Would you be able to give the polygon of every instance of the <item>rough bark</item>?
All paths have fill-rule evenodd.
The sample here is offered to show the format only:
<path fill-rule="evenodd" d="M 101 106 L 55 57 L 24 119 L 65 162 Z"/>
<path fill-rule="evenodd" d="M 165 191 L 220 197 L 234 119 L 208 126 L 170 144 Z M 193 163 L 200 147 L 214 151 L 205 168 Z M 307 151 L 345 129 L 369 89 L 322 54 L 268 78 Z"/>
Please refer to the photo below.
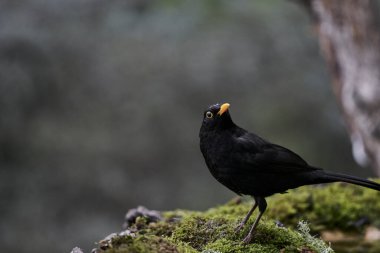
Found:
<path fill-rule="evenodd" d="M 333 81 L 333 89 L 341 107 L 351 139 L 354 158 L 362 166 L 371 166 L 375 171 L 380 176 L 380 42 L 380 34 L 376 2 L 369 0 L 308 0 L 303 2 L 310 12 L 318 32 L 321 49 L 330 69 Z"/>

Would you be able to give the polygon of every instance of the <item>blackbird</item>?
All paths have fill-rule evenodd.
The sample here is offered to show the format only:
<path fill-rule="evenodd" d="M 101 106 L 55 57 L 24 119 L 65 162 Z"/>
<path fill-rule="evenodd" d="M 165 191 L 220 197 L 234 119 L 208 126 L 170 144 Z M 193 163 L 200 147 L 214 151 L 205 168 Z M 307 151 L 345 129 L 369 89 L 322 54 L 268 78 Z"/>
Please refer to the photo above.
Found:
<path fill-rule="evenodd" d="M 305 185 L 336 182 L 339 181 L 359 185 L 380 191 L 380 184 L 364 179 L 348 175 L 324 171 L 320 168 L 314 167 L 310 165 L 298 155 L 290 150 L 279 145 L 273 144 L 253 133 L 251 133 L 236 125 L 232 120 L 229 111 L 230 103 L 212 105 L 205 111 L 202 124 L 199 135 L 200 139 L 200 147 L 206 163 L 212 175 L 223 185 L 239 195 L 248 195 L 254 197 L 254 205 L 236 229 L 236 231 L 242 229 L 255 209 L 259 207 L 259 214 L 243 242 L 249 243 L 258 224 L 260 219 L 267 207 L 266 197 L 270 196 L 276 193 L 284 193 L 289 189 L 296 188 Z"/>

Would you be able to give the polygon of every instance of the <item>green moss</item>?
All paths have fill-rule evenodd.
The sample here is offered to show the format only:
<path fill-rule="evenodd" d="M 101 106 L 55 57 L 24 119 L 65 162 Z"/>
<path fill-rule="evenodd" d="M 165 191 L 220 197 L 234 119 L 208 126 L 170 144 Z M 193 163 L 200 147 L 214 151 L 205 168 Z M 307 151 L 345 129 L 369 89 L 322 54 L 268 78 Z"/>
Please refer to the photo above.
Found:
<path fill-rule="evenodd" d="M 166 253 L 196 253 L 197 251 L 190 247 L 185 244 L 176 244 L 166 238 L 153 235 L 140 235 L 136 237 L 128 236 L 117 236 L 111 240 L 111 247 L 102 252 L 111 253 L 155 253 L 159 252 Z"/>
<path fill-rule="evenodd" d="M 380 199 L 380 192 L 362 187 L 340 183 L 336 183 L 325 186 L 313 186 L 303 187 L 290 191 L 289 194 L 278 194 L 269 199 L 267 217 L 279 220 L 289 226 L 294 226 L 300 220 L 309 220 L 313 231 L 319 231 L 327 229 L 336 229 L 349 231 L 362 228 L 366 223 L 360 224 L 359 220 L 368 220 L 369 224 L 380 225 L 380 202 L 377 200 Z"/>
<path fill-rule="evenodd" d="M 211 252 L 225 252 L 246 253 L 251 253 L 272 252 L 279 252 L 278 249 L 272 246 L 256 244 L 248 245 L 244 245 L 239 242 L 233 241 L 234 240 L 229 240 L 225 238 L 222 238 L 206 245 L 205 249 L 210 251 Z"/>
<path fill-rule="evenodd" d="M 293 230 L 284 228 L 280 228 L 276 226 L 273 220 L 263 220 L 258 227 L 253 240 L 253 244 L 245 245 L 241 243 L 253 222 L 253 218 L 240 233 L 234 233 L 235 227 L 239 224 L 239 219 L 232 215 L 233 211 L 232 206 L 222 206 L 220 207 L 211 209 L 202 214 L 197 213 L 193 214 L 187 214 L 182 221 L 174 231 L 171 238 L 176 242 L 184 242 L 201 252 L 204 250 L 210 250 L 222 252 L 278 252 L 285 249 L 285 252 L 300 252 L 302 248 L 306 248 L 315 250 L 314 244 L 308 241 L 299 233 Z M 315 241 L 322 241 L 314 238 Z"/>
<path fill-rule="evenodd" d="M 210 253 L 246 252 L 251 253 L 258 252 L 262 253 L 275 252 L 332 252 L 326 243 L 310 235 L 308 225 L 304 223 L 299 223 L 300 220 L 308 220 L 313 231 L 319 231 L 325 229 L 352 230 L 357 228 L 358 221 L 366 219 L 374 225 L 380 225 L 380 193 L 373 190 L 344 184 L 332 184 L 325 187 L 315 186 L 304 187 L 291 191 L 287 194 L 279 194 L 269 198 L 268 209 L 258 227 L 251 244 L 245 245 L 240 243 L 246 235 L 255 218 L 257 211 L 252 215 L 250 220 L 243 230 L 238 233 L 234 232 L 236 227 L 252 206 L 252 201 L 239 201 L 235 200 L 223 205 L 201 212 L 182 210 L 171 211 L 162 213 L 164 220 L 156 223 L 150 223 L 144 218 L 138 218 L 135 224 L 129 229 L 134 232 L 130 235 L 112 237 L 102 252 L 113 253 L 135 252 L 141 253 L 166 252 L 193 253 L 197 252 Z M 275 219 L 284 224 L 286 228 L 280 228 L 275 225 Z M 366 246 L 367 252 L 371 250 L 370 246 Z M 295 230 L 298 224 L 299 231 Z M 378 249 L 378 245 L 372 249 Z"/>

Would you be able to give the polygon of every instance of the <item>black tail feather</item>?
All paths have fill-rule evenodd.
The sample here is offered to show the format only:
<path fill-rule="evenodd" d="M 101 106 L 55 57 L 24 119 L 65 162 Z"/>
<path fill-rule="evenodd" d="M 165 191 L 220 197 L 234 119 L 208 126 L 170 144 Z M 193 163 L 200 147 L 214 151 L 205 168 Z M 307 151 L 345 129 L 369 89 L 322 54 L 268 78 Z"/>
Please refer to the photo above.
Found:
<path fill-rule="evenodd" d="M 348 183 L 358 185 L 380 191 L 380 184 L 377 183 L 369 180 L 353 176 L 342 174 L 338 173 L 326 172 L 324 174 L 325 179 L 331 182 L 334 182 L 339 181 Z"/>

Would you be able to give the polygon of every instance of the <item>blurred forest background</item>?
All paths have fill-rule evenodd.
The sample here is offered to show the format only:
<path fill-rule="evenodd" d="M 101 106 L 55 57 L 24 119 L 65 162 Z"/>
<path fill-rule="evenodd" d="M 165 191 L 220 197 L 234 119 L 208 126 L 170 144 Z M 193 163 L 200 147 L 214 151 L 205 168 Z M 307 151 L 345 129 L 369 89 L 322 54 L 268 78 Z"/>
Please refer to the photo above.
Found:
<path fill-rule="evenodd" d="M 371 170 L 360 168 L 353 162 L 349 140 L 330 86 L 330 80 L 307 14 L 301 7 L 290 1 L 276 0 L 267 1 L 229 0 L 188 1 L 172 0 L 64 0 L 1 0 L 0 5 L 0 242 L 3 252 L 69 252 L 74 245 L 89 250 L 95 241 L 114 231 L 120 231 L 125 211 L 138 205 L 160 210 L 183 208 L 202 210 L 227 201 L 234 195 L 213 179 L 206 167 L 200 152 L 198 134 L 204 109 L 216 102 L 231 102 L 231 114 L 238 124 L 275 142 L 290 147 L 312 164 L 334 171 L 346 172 L 365 177 L 373 175 Z"/>

